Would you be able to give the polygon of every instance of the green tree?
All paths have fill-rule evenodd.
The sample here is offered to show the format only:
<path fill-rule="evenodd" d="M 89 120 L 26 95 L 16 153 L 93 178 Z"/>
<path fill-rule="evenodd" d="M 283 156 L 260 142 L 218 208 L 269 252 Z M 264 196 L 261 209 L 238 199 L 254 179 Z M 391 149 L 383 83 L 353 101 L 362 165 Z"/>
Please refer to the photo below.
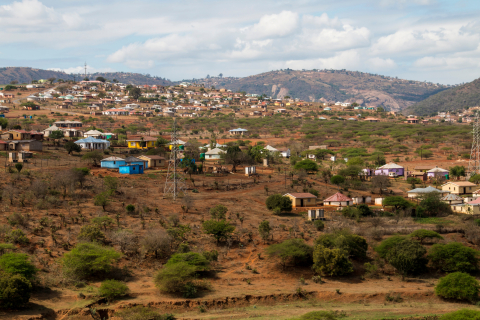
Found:
<path fill-rule="evenodd" d="M 315 240 L 315 245 L 319 245 L 323 246 L 327 248 L 338 248 L 344 250 L 350 256 L 360 259 L 366 258 L 366 254 L 368 249 L 368 245 L 366 241 L 363 237 L 353 234 L 347 229 L 343 229 L 332 233 L 322 235 Z"/>
<path fill-rule="evenodd" d="M 94 205 L 97 206 L 101 206 L 103 210 L 104 211 L 105 211 L 105 207 L 108 205 L 109 201 L 108 196 L 109 196 L 109 192 L 107 191 L 108 192 L 103 192 L 96 195 L 94 199 Z"/>
<path fill-rule="evenodd" d="M 49 135 L 49 138 L 54 140 L 55 143 L 58 143 L 57 139 L 58 140 L 64 138 L 64 134 L 63 131 L 59 130 L 54 130 L 56 131 L 52 131 Z"/>
<path fill-rule="evenodd" d="M 444 277 L 440 278 L 438 283 L 435 288 L 435 294 L 439 296 L 447 299 L 466 300 L 473 302 L 478 300 L 479 289 L 480 287 L 478 281 L 472 276 L 466 273 L 460 272 L 455 272 L 449 274 Z"/>
<path fill-rule="evenodd" d="M 13 275 L 17 274 L 22 276 L 29 280 L 33 280 L 37 272 L 37 270 L 34 265 L 30 261 L 28 255 L 19 253 L 8 253 L 0 256 L 0 269 L 5 272 L 9 274 Z"/>
<path fill-rule="evenodd" d="M 219 204 L 214 207 L 210 209 L 210 212 L 212 219 L 216 219 L 217 221 L 226 219 L 226 213 L 228 212 L 228 208 L 225 206 L 221 204 Z"/>
<path fill-rule="evenodd" d="M 118 187 L 118 178 L 110 176 L 105 176 L 104 179 L 104 183 L 105 189 L 106 189 L 108 194 L 112 195 L 113 194 L 117 191 Z"/>
<path fill-rule="evenodd" d="M 20 173 L 23 168 L 23 164 L 21 163 L 17 163 L 16 162 L 15 167 L 19 173 Z"/>
<path fill-rule="evenodd" d="M 392 207 L 394 207 L 396 211 L 397 210 L 402 209 L 404 210 L 412 205 L 411 203 L 400 196 L 389 196 L 383 199 L 383 206 Z"/>
<path fill-rule="evenodd" d="M 317 163 L 309 159 L 304 159 L 306 160 L 302 160 L 296 163 L 294 167 L 297 170 L 304 170 L 307 172 L 314 172 L 318 171 L 318 167 Z"/>
<path fill-rule="evenodd" d="M 282 196 L 281 194 L 275 194 L 270 196 L 269 196 L 266 201 L 266 205 L 269 210 L 273 210 L 277 209 L 277 207 L 280 212 L 290 212 L 292 209 L 292 202 L 290 198 L 286 196 Z"/>
<path fill-rule="evenodd" d="M 21 307 L 28 303 L 31 295 L 32 290 L 32 286 L 30 281 L 23 276 L 19 274 L 14 274 L 4 273 L 0 272 L 0 308 L 16 308 Z"/>
<path fill-rule="evenodd" d="M 467 176 L 466 175 L 466 170 L 464 166 L 458 166 L 458 165 L 451 168 L 450 169 L 449 173 L 451 177 L 455 177 L 457 180 L 461 177 Z"/>
<path fill-rule="evenodd" d="M 104 247 L 98 244 L 92 243 L 81 243 L 76 245 L 76 247 L 69 252 L 65 253 L 62 259 L 62 264 L 65 275 L 66 275 L 72 278 L 83 279 L 93 276 L 104 276 L 113 269 L 113 265 L 121 256 L 121 254 L 117 252 L 112 248 Z"/>
<path fill-rule="evenodd" d="M 69 141 L 65 143 L 64 147 L 69 155 L 70 154 L 73 152 L 77 152 L 77 153 L 81 152 L 82 149 L 81 146 L 72 141 Z"/>
<path fill-rule="evenodd" d="M 221 241 L 224 241 L 228 239 L 235 229 L 235 227 L 228 222 L 224 220 L 217 221 L 213 220 L 208 220 L 204 222 L 203 223 L 203 228 L 205 233 L 211 235 L 216 239 L 217 243 Z"/>
<path fill-rule="evenodd" d="M 82 227 L 78 235 L 78 239 L 81 240 L 89 242 L 93 242 L 104 243 L 106 239 L 106 238 L 102 231 L 101 230 L 99 225 L 93 224 L 95 225 L 88 225 L 82 226 Z"/>
<path fill-rule="evenodd" d="M 340 175 L 335 175 L 331 177 L 330 182 L 335 185 L 339 186 L 339 185 L 344 183 L 345 181 L 345 177 L 344 177 Z"/>
<path fill-rule="evenodd" d="M 453 312 L 447 313 L 441 316 L 440 316 L 439 320 L 480 320 L 480 311 L 478 311 L 470 309 L 462 309 Z"/>
<path fill-rule="evenodd" d="M 96 81 L 100 81 L 104 83 L 105 81 L 106 83 L 106 79 L 103 77 L 100 76 L 96 78 Z"/>
<path fill-rule="evenodd" d="M 129 94 L 132 98 L 136 100 L 140 97 L 142 93 L 140 88 L 138 88 L 134 87 L 129 90 Z"/>
<path fill-rule="evenodd" d="M 428 258 L 431 262 L 432 266 L 445 272 L 461 272 L 472 273 L 478 271 L 479 256 L 479 252 L 476 250 L 457 242 L 454 242 L 446 244 L 435 244 L 431 249 Z"/>
<path fill-rule="evenodd" d="M 291 239 L 283 241 L 282 243 L 270 245 L 267 249 L 267 254 L 271 257 L 275 257 L 280 259 L 283 269 L 285 269 L 287 263 L 292 263 L 296 265 L 301 262 L 307 264 L 311 264 L 312 260 L 312 254 L 313 250 L 310 246 L 305 243 L 303 239 Z"/>
<path fill-rule="evenodd" d="M 442 197 L 440 192 L 436 193 L 430 193 L 422 196 L 422 200 L 419 205 L 417 209 L 417 216 L 428 216 L 426 217 L 435 216 L 440 216 L 452 214 L 453 212 L 450 205 L 446 203 L 441 200 Z"/>
<path fill-rule="evenodd" d="M 379 255 L 380 257 L 385 258 L 390 249 L 397 245 L 399 243 L 405 240 L 407 238 L 404 236 L 395 235 L 393 236 L 388 238 L 384 240 L 376 247 L 375 246 L 375 250 Z"/>
<path fill-rule="evenodd" d="M 371 180 L 373 189 L 374 188 L 378 188 L 380 192 L 381 195 L 383 191 L 383 190 L 389 186 L 390 186 L 390 182 L 389 177 L 380 175 L 378 176 L 373 176 Z"/>
<path fill-rule="evenodd" d="M 417 274 L 425 270 L 428 259 L 425 258 L 426 250 L 420 243 L 414 240 L 410 239 L 406 239 L 391 247 L 386 256 L 386 260 L 401 273 L 403 279 L 407 274 Z"/>
<path fill-rule="evenodd" d="M 96 150 L 85 153 L 82 157 L 82 160 L 91 161 L 95 167 L 96 165 L 97 167 L 97 163 L 101 161 L 103 158 L 104 157 L 102 153 L 97 150 Z"/>
<path fill-rule="evenodd" d="M 113 280 L 106 280 L 102 282 L 100 287 L 98 291 L 98 295 L 101 297 L 105 298 L 110 302 L 122 297 L 128 294 L 129 290 L 128 286 L 122 282 L 121 281 Z"/>
<path fill-rule="evenodd" d="M 265 220 L 261 222 L 258 228 L 260 236 L 264 241 L 265 244 L 270 235 L 270 233 L 272 229 L 268 221 Z"/>
<path fill-rule="evenodd" d="M 474 184 L 479 184 L 480 182 L 480 174 L 477 174 L 473 175 L 471 178 L 470 176 L 469 182 L 476 183 Z"/>
<path fill-rule="evenodd" d="M 434 238 L 443 240 L 443 237 L 439 234 L 433 230 L 419 229 L 417 230 L 416 230 L 409 235 L 410 237 L 415 238 L 421 242 L 419 243 L 423 243 L 424 240 L 428 238 L 429 239 L 434 239 Z"/>
<path fill-rule="evenodd" d="M 328 248 L 321 245 L 316 245 L 313 254 L 313 260 L 314 264 L 313 267 L 314 271 L 322 275 L 335 276 L 339 276 L 351 273 L 353 272 L 353 266 L 352 262 L 348 258 L 348 254 L 345 250 L 337 248 Z"/>

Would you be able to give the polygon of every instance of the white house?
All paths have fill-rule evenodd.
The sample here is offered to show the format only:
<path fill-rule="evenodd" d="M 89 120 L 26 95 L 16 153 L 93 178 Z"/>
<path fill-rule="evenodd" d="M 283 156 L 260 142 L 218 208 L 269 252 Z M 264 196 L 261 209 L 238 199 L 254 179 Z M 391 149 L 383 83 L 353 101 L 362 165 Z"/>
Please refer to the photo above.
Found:
<path fill-rule="evenodd" d="M 216 160 L 221 159 L 221 154 L 225 153 L 224 151 L 218 148 L 214 148 L 209 151 L 208 150 L 205 154 L 205 159 L 208 160 Z"/>
<path fill-rule="evenodd" d="M 103 134 L 103 133 L 97 130 L 91 130 L 84 133 L 85 138 L 86 137 L 89 137 L 98 138 L 102 136 Z"/>
<path fill-rule="evenodd" d="M 92 137 L 87 137 L 89 138 L 82 139 L 74 142 L 82 147 L 82 149 L 97 150 L 104 150 L 110 147 L 110 142 L 106 140 L 97 139 Z"/>

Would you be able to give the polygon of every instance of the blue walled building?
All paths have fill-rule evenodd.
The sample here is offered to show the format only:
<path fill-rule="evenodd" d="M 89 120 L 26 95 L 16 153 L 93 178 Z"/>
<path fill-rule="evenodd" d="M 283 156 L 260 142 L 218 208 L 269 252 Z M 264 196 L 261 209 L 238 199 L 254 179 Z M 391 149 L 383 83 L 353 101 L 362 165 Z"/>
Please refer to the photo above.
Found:
<path fill-rule="evenodd" d="M 119 167 L 119 173 L 122 174 L 142 174 L 144 173 L 144 169 L 143 165 L 137 164 L 133 164 L 129 165 L 124 165 Z"/>
<path fill-rule="evenodd" d="M 104 158 L 106 159 L 101 160 L 101 166 L 102 168 L 117 169 L 121 166 L 123 166 L 127 164 L 126 160 L 121 158 L 112 156 L 113 157 Z"/>
<path fill-rule="evenodd" d="M 125 161 L 127 165 L 142 165 L 144 169 L 147 169 L 148 167 L 148 161 L 131 156 L 130 156 L 126 158 Z"/>

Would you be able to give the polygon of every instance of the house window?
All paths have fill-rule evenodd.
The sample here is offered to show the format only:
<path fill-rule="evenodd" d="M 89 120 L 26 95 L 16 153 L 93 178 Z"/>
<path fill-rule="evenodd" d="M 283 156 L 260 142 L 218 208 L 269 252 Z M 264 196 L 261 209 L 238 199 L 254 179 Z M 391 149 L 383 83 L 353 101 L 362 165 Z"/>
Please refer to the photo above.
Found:
<path fill-rule="evenodd" d="M 113 163 L 115 166 L 116 162 L 116 161 L 114 161 Z"/>

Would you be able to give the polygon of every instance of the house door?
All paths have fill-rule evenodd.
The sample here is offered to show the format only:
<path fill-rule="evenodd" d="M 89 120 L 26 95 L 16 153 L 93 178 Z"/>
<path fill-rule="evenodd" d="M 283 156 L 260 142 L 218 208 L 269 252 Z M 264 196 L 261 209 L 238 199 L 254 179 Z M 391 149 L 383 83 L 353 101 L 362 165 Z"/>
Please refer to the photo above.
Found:
<path fill-rule="evenodd" d="M 304 200 L 302 199 L 300 199 L 300 206 L 303 207 L 304 205 Z"/>

